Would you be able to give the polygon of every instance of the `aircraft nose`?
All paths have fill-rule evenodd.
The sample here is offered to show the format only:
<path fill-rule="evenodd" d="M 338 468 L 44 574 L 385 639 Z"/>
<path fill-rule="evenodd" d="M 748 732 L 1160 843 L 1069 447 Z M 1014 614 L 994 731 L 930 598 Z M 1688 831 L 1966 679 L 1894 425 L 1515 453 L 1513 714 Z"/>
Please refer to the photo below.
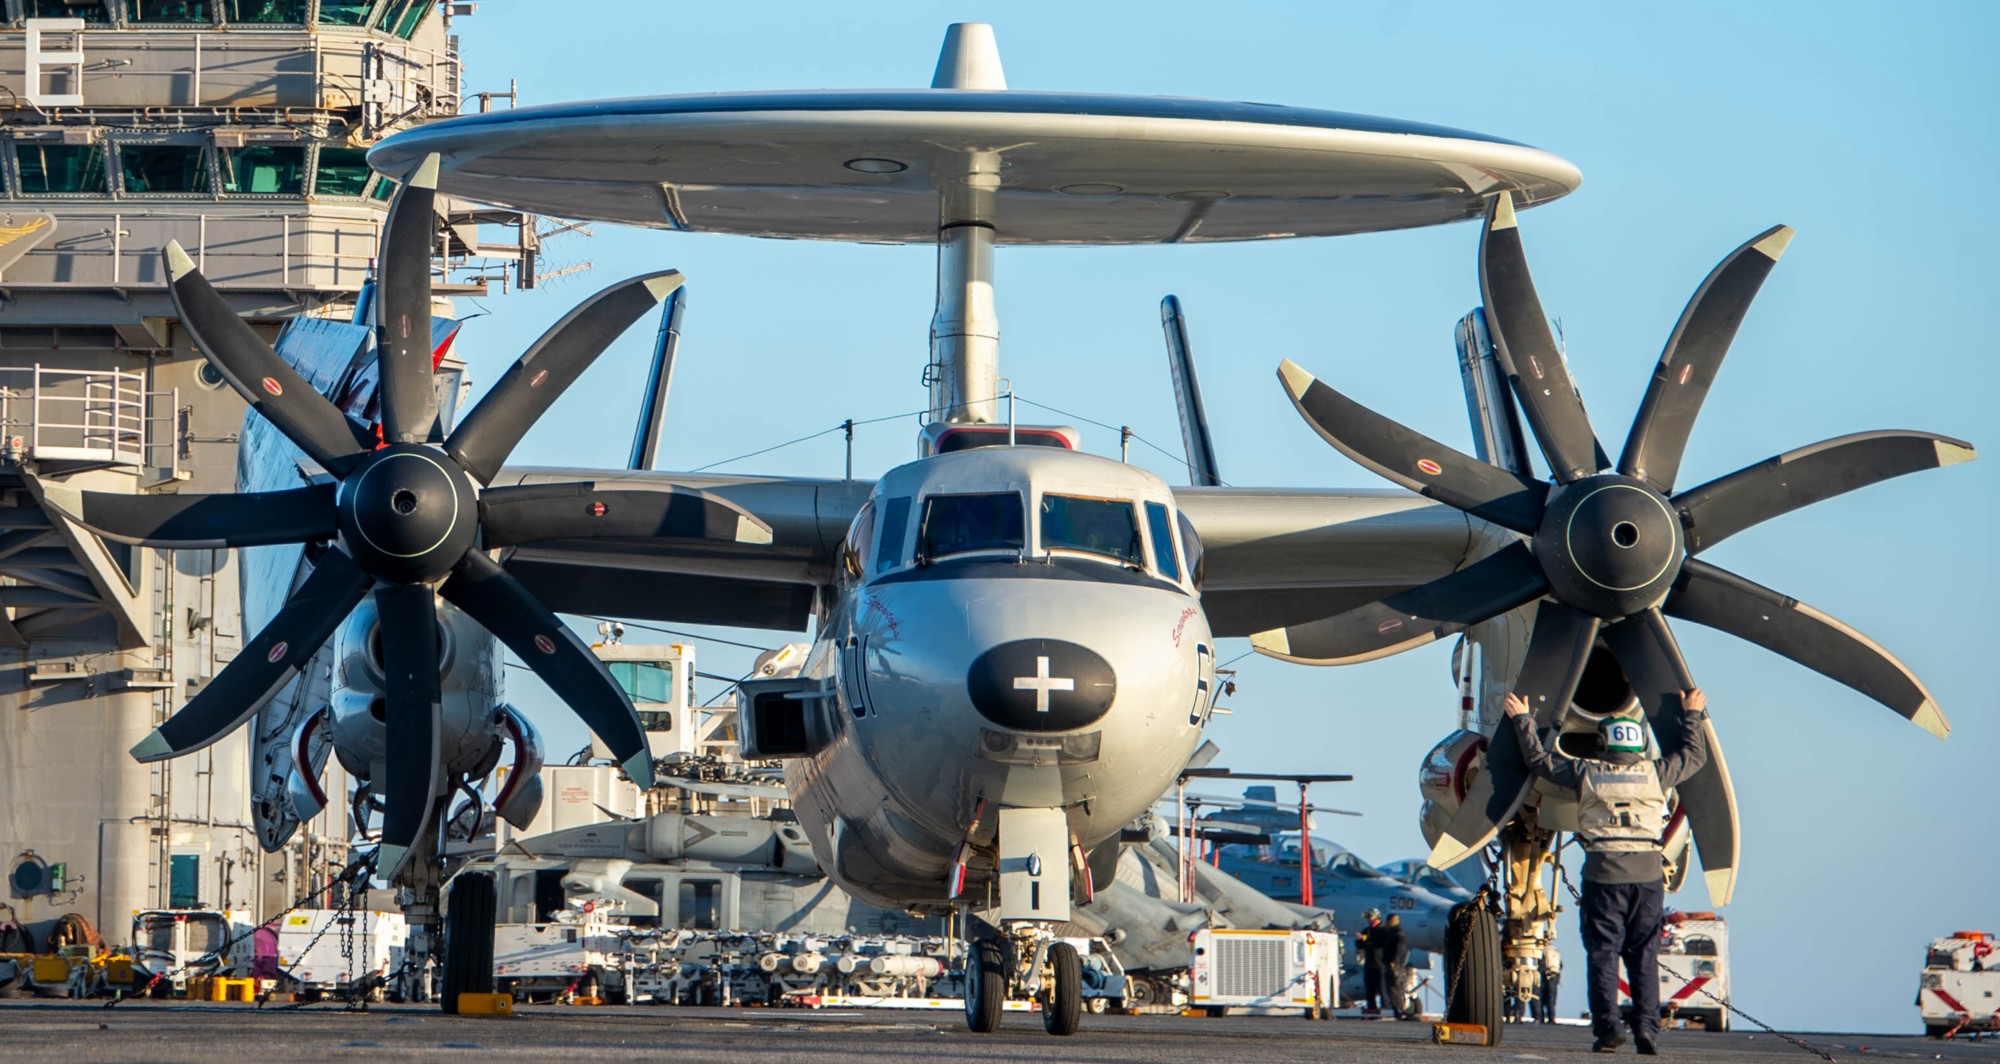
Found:
<path fill-rule="evenodd" d="M 1046 732 L 1074 730 L 1093 724 L 1108 712 L 1116 694 L 1116 677 L 1108 660 L 1089 648 L 1068 641 L 1041 638 L 1016 640 L 996 645 L 978 656 L 968 668 L 967 682 L 970 698 L 977 711 L 997 725 L 1017 731 Z"/>

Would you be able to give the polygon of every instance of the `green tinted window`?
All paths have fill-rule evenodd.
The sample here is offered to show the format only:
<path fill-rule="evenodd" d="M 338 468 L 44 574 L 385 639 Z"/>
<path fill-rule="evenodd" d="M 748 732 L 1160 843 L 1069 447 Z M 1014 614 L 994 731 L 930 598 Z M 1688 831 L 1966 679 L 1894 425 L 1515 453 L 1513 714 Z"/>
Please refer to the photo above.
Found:
<path fill-rule="evenodd" d="M 394 0 L 378 27 L 406 40 L 411 38 L 435 4 L 433 0 Z"/>
<path fill-rule="evenodd" d="M 635 703 L 671 703 L 673 693 L 673 674 L 671 663 L 623 661 L 607 663 L 607 667 L 614 679 Z"/>
<path fill-rule="evenodd" d="M 106 192 L 105 159 L 103 147 L 95 145 L 68 145 L 48 142 L 22 141 L 15 144 L 24 195 L 56 193 L 102 193 Z"/>
<path fill-rule="evenodd" d="M 292 145 L 258 145 L 237 149 L 224 150 L 221 155 L 223 188 L 224 193 L 280 195 L 301 195 L 304 190 L 305 164 L 305 147 Z"/>
<path fill-rule="evenodd" d="M 125 20 L 129 23 L 185 23 L 208 24 L 213 22 L 213 10 L 208 0 L 125 0 Z"/>
<path fill-rule="evenodd" d="M 320 0 L 318 15 L 318 23 L 326 25 L 361 26 L 365 23 L 374 6 L 373 0 Z"/>
<path fill-rule="evenodd" d="M 253 23 L 301 24 L 306 22 L 307 0 L 223 0 L 225 13 L 230 22 Z"/>
<path fill-rule="evenodd" d="M 331 196 L 358 196 L 362 194 L 372 173 L 366 162 L 364 149 L 324 148 L 319 150 L 315 184 L 315 194 Z"/>
<path fill-rule="evenodd" d="M 1160 572 L 1169 579 L 1178 580 L 1180 576 L 1180 569 L 1172 537 L 1172 524 L 1165 505 L 1157 502 L 1146 502 L 1145 507 L 1155 563 Z"/>
<path fill-rule="evenodd" d="M 109 6 L 101 2 L 76 3 L 71 0 L 23 0 L 21 5 L 23 18 L 77 18 L 93 24 L 109 24 Z"/>
<path fill-rule="evenodd" d="M 204 149 L 196 145 L 140 145 L 126 144 L 118 146 L 123 189 L 127 193 L 200 193 L 209 191 L 209 179 Z"/>
<path fill-rule="evenodd" d="M 377 202 L 388 202 L 392 197 L 396 189 L 396 182 L 391 179 L 384 178 L 376 184 L 369 197 Z"/>

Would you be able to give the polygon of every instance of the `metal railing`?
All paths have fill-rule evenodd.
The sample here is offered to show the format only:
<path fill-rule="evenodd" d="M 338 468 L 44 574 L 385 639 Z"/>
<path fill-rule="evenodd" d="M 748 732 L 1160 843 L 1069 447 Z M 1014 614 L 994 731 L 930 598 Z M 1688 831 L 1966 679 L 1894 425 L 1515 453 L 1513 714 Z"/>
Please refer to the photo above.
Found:
<path fill-rule="evenodd" d="M 13 465 L 27 460 L 72 461 L 172 470 L 178 465 L 173 440 L 173 422 L 178 404 L 178 389 L 147 391 L 144 373 L 115 370 L 85 370 L 46 367 L 38 363 L 28 367 L 0 367 L 0 460 Z"/>

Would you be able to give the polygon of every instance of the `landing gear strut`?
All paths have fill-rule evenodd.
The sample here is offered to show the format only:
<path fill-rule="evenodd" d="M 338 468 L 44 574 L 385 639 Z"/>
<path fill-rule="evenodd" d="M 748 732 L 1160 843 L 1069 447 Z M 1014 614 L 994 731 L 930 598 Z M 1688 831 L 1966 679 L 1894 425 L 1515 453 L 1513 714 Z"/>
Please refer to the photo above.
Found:
<path fill-rule="evenodd" d="M 1082 959 L 1073 944 L 1056 940 L 1049 924 L 1027 921 L 1007 921 L 999 932 L 979 920 L 968 918 L 966 926 L 983 928 L 968 944 L 965 985 L 965 1010 L 968 1029 L 980 1034 L 997 1031 L 1007 999 L 1033 999 L 1040 1007 L 1046 1032 L 1067 1037 L 1077 1031 L 1083 1010 Z"/>

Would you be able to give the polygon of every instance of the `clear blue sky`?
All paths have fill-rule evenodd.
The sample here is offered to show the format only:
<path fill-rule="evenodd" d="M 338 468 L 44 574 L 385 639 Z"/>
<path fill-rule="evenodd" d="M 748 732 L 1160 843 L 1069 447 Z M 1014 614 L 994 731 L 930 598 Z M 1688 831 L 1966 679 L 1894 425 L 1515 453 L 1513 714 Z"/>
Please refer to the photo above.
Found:
<path fill-rule="evenodd" d="M 1737 1003 L 1777 1023 L 1815 1029 L 1915 1030 L 1914 984 L 1928 938 L 1960 928 L 2000 929 L 2000 853 L 1991 836 L 2000 707 L 1995 705 L 1992 537 L 2000 448 L 1989 427 L 2000 387 L 1994 352 L 1996 118 L 2000 8 L 1989 4 L 1548 4 L 1505 12 L 1472 4 L 870 4 L 672 5 L 609 1 L 585 6 L 488 3 L 460 23 L 469 89 L 501 89 L 517 77 L 524 103 L 745 89 L 924 86 L 947 22 L 992 20 L 1013 87 L 1246 99 L 1399 117 L 1497 134 L 1565 155 L 1586 175 L 1579 193 L 1521 219 L 1536 277 L 1601 434 L 1616 447 L 1667 333 L 1696 283 L 1735 244 L 1778 221 L 1800 232 L 1745 324 L 1695 433 L 1682 480 L 1691 484 L 1809 442 L 1868 428 L 1923 428 L 1970 439 L 1994 457 L 1877 487 L 1792 515 L 1732 540 L 1707 557 L 1830 612 L 1876 637 L 1918 670 L 1955 725 L 1943 744 L 1854 693 L 1735 639 L 1682 623 L 1677 632 L 1711 704 L 1739 789 L 1745 852 L 1733 919 Z M 1170 291 L 1186 303 L 1224 478 L 1237 485 L 1374 486 L 1380 482 L 1327 448 L 1293 413 L 1272 372 L 1288 356 L 1379 411 L 1470 449 L 1450 328 L 1477 299 L 1474 227 L 1463 226 L 1347 239 L 1208 247 L 1002 250 L 998 262 L 1004 369 L 1022 394 L 1180 450 L 1155 306 Z M 666 468 L 691 468 L 854 419 L 918 410 L 932 291 L 932 252 L 597 228 L 553 243 L 550 266 L 589 261 L 593 270 L 549 289 L 485 299 L 461 346 L 482 385 L 574 302 L 611 280 L 669 265 L 687 273 L 692 296 L 665 446 Z M 1355 773 L 1315 798 L 1368 813 L 1329 832 L 1377 862 L 1421 853 L 1415 777 L 1420 757 L 1452 724 L 1453 692 L 1442 647 L 1348 669 L 1316 670 L 1248 656 L 1238 663 L 1240 690 L 1210 732 L 1237 768 Z M 549 415 L 516 456 L 538 464 L 623 465 L 651 332 L 636 328 Z M 839 476 L 838 434 L 726 468 L 747 472 Z M 860 430 L 855 468 L 867 476 L 914 457 L 914 418 Z M 582 733 L 531 679 L 510 670 L 514 698 L 532 708 L 558 752 L 580 746 Z M 706 645 L 705 670 L 738 675 L 750 652 Z M 1582 1008 L 1581 956 L 1565 915 L 1574 972 L 1564 1011 Z M 1139 445 L 1133 458 L 1179 483 L 1175 461 Z M 1083 425 L 1087 448 L 1116 454 L 1116 433 Z M 1706 909 L 1699 886 L 1669 903 Z M 770 646 L 779 635 L 718 633 Z"/>

